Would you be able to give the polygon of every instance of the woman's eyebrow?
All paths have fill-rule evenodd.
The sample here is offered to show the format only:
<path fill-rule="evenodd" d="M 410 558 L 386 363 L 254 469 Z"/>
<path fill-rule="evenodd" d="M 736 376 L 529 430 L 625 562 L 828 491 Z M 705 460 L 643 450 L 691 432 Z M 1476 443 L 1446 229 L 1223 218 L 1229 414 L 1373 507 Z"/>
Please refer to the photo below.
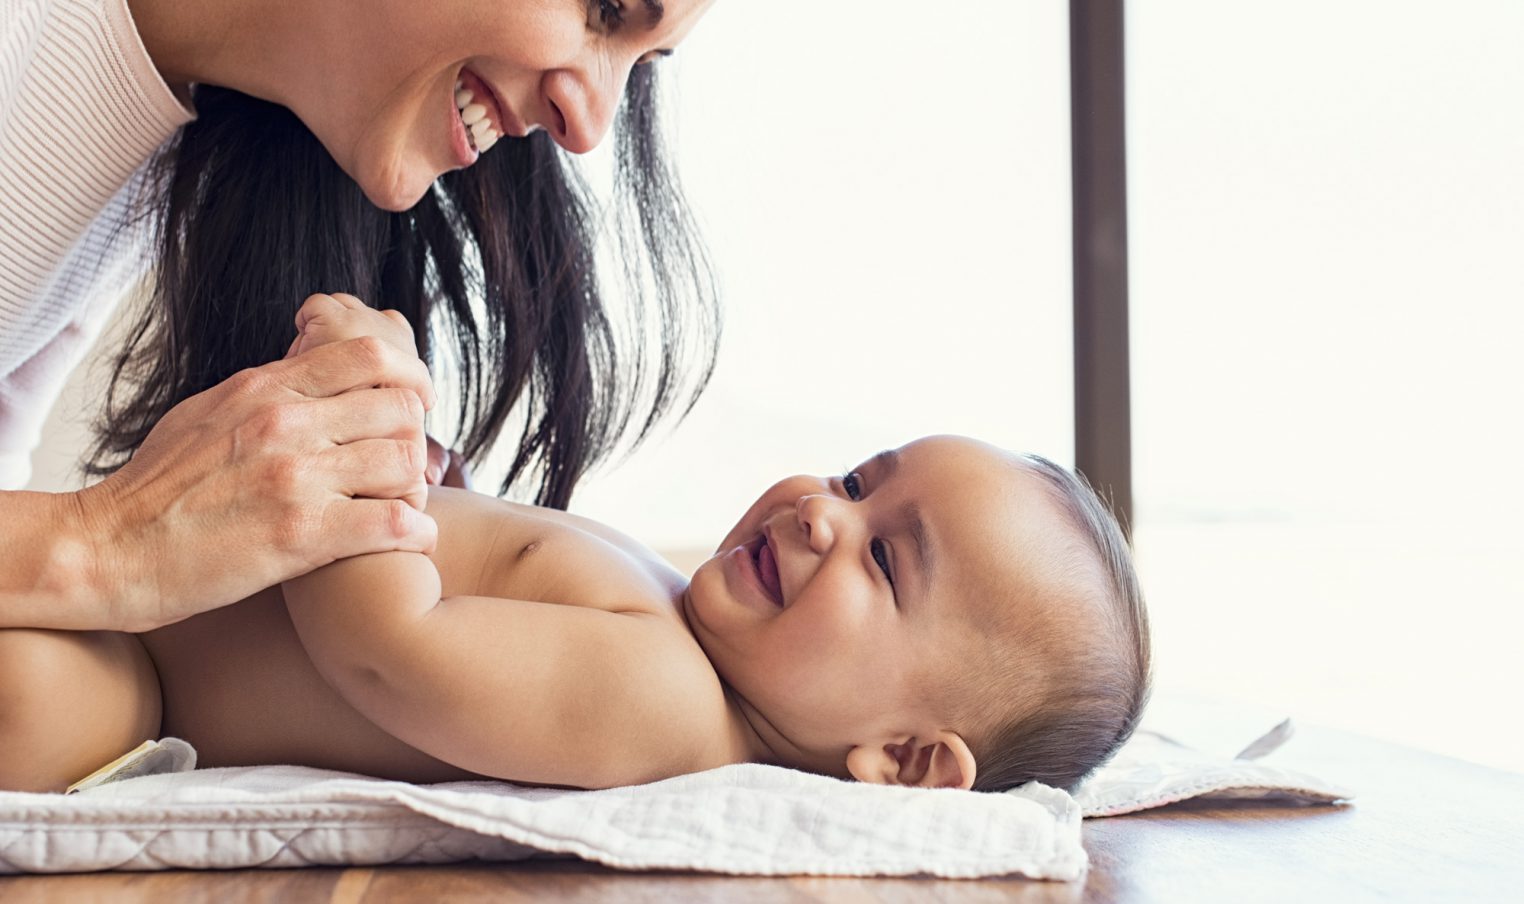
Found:
<path fill-rule="evenodd" d="M 897 449 L 885 449 L 875 454 L 864 464 L 863 468 L 879 471 L 880 482 L 894 474 L 899 464 L 899 453 Z"/>

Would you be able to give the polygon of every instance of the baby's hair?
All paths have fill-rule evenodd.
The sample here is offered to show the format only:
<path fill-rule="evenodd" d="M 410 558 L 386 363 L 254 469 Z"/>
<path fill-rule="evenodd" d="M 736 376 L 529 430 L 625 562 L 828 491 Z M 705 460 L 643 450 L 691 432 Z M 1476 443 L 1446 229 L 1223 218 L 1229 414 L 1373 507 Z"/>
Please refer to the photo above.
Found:
<path fill-rule="evenodd" d="M 974 790 L 1002 791 L 1031 780 L 1069 790 L 1111 757 L 1136 729 L 1150 690 L 1150 643 L 1148 619 L 1127 539 L 1107 506 L 1083 478 L 1039 456 L 1023 455 L 1026 465 L 1045 482 L 1079 536 L 1082 557 L 1092 561 L 1069 563 L 1068 572 L 1078 575 L 1100 575 L 1104 600 L 1098 629 L 1082 644 L 1061 644 L 1075 651 L 1067 655 L 1048 656 L 1041 697 L 1034 701 L 1031 694 L 1012 694 L 1010 681 L 997 697 L 1011 704 L 974 750 L 978 765 Z M 1028 637 L 1050 651 L 1061 645 L 1050 617 L 1045 638 Z"/>

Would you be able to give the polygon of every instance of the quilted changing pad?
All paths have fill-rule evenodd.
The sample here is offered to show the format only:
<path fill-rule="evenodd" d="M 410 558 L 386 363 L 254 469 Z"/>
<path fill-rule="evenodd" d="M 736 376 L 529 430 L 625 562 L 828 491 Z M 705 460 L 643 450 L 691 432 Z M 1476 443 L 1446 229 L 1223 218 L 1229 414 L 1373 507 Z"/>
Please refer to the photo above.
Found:
<path fill-rule="evenodd" d="M 591 791 L 528 788 L 493 781 L 419 786 L 303 767 L 273 766 L 141 775 L 65 796 L 0 792 L 0 872 L 58 872 L 441 862 L 575 856 L 616 868 L 693 870 L 756 875 L 930 876 L 964 878 L 1019 874 L 1038 879 L 1072 880 L 1082 876 L 1088 861 L 1080 840 L 1081 817 L 1119 814 L 1199 796 L 1251 797 L 1323 804 L 1348 798 L 1349 793 L 1320 779 L 1257 762 L 1289 737 L 1290 722 L 1282 722 L 1234 757 L 1205 754 L 1151 730 L 1140 731 L 1115 759 L 1072 795 L 1035 783 L 1001 794 L 863 785 L 771 766 L 738 765 L 636 787 Z M 178 757 L 166 768 L 185 768 L 190 762 Z"/>
<path fill-rule="evenodd" d="M 869 786 L 769 766 L 736 765 L 641 786 L 592 791 L 528 788 L 495 782 L 414 785 L 301 767 L 226 768 L 139 777 L 71 795 L 0 793 L 0 871 L 63 872 L 108 869 L 230 868 L 524 859 L 536 855 L 573 855 L 617 868 L 674 868 L 756 875 L 931 875 L 955 878 L 1019 873 L 1035 878 L 1072 879 L 1085 869 L 1078 805 L 1062 791 L 1034 784 L 1007 794 Z"/>

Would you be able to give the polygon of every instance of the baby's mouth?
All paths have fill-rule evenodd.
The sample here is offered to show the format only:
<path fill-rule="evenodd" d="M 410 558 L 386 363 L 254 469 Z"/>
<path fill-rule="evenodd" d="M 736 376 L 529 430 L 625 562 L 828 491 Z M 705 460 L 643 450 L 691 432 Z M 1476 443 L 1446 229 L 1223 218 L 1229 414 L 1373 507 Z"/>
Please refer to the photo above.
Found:
<path fill-rule="evenodd" d="M 775 604 L 782 608 L 784 603 L 776 557 L 765 533 L 761 538 L 754 555 L 754 560 L 762 585 Z"/>

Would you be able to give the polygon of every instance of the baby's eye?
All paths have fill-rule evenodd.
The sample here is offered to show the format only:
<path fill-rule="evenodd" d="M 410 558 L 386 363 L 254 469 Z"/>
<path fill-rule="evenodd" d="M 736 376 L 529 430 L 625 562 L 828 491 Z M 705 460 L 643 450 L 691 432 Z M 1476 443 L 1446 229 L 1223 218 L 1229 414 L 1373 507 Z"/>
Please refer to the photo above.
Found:
<path fill-rule="evenodd" d="M 879 565 L 892 588 L 894 583 L 887 558 L 886 546 L 883 540 L 875 538 L 870 542 L 870 551 L 875 563 Z"/>
<path fill-rule="evenodd" d="M 861 476 L 856 472 L 848 472 L 842 479 L 842 485 L 844 490 L 847 494 L 849 499 L 856 501 L 861 498 Z"/>

